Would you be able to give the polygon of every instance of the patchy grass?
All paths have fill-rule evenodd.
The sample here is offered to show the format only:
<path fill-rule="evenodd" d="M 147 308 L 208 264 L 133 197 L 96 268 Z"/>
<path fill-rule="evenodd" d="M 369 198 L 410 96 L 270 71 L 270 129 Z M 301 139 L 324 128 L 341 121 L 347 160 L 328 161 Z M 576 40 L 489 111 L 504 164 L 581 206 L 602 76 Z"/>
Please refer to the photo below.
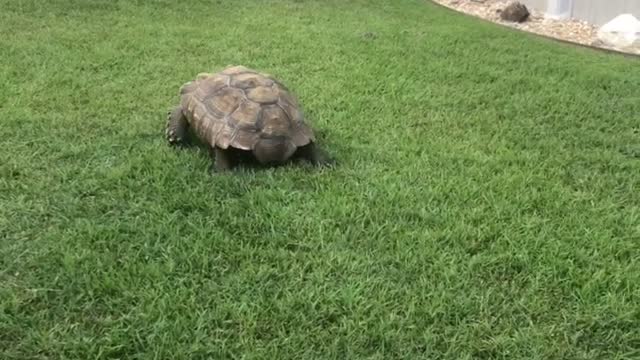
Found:
<path fill-rule="evenodd" d="M 0 0 L 0 359 L 374 358 L 638 359 L 640 349 L 640 61 L 556 44 L 452 13 L 420 0 L 235 1 L 178 1 Z M 228 64 L 242 64 L 275 74 L 294 90 L 340 167 L 320 172 L 304 167 L 238 171 L 231 175 L 209 177 L 206 151 L 170 149 L 163 140 L 164 112 L 176 103 L 178 87 L 200 72 L 220 69 Z"/>

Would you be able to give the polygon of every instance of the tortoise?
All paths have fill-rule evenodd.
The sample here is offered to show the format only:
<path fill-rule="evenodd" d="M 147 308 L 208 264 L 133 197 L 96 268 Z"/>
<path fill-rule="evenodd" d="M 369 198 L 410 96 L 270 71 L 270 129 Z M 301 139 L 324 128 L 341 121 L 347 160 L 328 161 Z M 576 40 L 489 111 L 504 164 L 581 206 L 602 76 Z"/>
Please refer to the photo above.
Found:
<path fill-rule="evenodd" d="M 168 112 L 166 128 L 166 139 L 172 145 L 185 145 L 192 133 L 208 147 L 212 161 L 211 172 L 222 172 L 233 169 L 242 159 L 254 159 L 264 166 L 281 165 L 292 159 L 301 159 L 319 167 L 335 163 L 316 143 L 314 131 L 304 116 L 297 100 L 287 87 L 270 75 L 242 66 L 229 66 L 216 73 L 201 73 L 180 88 L 180 104 Z"/>

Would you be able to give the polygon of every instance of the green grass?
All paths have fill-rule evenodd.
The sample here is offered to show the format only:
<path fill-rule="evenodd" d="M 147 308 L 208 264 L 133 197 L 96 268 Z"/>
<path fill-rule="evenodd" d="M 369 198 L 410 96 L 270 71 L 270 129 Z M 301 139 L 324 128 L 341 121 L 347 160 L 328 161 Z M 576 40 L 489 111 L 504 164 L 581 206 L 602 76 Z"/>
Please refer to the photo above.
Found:
<path fill-rule="evenodd" d="M 640 351 L 640 61 L 562 45 L 456 14 L 420 0 L 174 1 L 0 0 L 0 337 L 0 359 L 184 359 L 217 358 L 274 359 L 326 358 L 411 359 L 639 359 Z M 329 152 L 339 160 L 338 168 L 316 171 L 305 166 L 262 170 L 242 169 L 230 175 L 208 176 L 208 153 L 197 148 L 179 150 L 168 148 L 163 137 L 166 110 L 178 102 L 177 89 L 200 72 L 217 70 L 229 64 L 241 64 L 274 74 L 295 91 Z"/>

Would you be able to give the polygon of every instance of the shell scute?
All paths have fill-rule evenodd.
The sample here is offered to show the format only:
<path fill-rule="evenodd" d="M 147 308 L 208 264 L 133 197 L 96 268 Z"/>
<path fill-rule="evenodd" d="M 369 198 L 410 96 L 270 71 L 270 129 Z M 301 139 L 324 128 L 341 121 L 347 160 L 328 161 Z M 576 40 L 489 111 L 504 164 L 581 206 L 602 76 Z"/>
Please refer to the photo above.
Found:
<path fill-rule="evenodd" d="M 217 117 L 225 116 L 230 114 L 236 110 L 239 107 L 243 97 L 242 91 L 234 88 L 226 87 L 211 95 L 207 95 L 204 101 L 209 109 L 211 109 Z"/>
<path fill-rule="evenodd" d="M 254 102 L 262 104 L 275 104 L 278 100 L 280 96 L 280 93 L 277 87 L 258 86 L 258 87 L 253 88 L 246 91 L 246 95 L 248 99 Z"/>
<path fill-rule="evenodd" d="M 248 89 L 255 88 L 261 86 L 270 87 L 274 85 L 274 81 L 259 74 L 255 73 L 243 73 L 231 77 L 230 86 L 242 89 Z"/>
<path fill-rule="evenodd" d="M 207 73 L 184 85 L 180 90 L 183 107 L 192 126 L 199 137 L 208 141 L 210 145 L 225 149 L 231 147 L 247 150 L 253 149 L 258 140 L 264 136 L 286 136 L 297 146 L 302 146 L 314 140 L 313 129 L 305 122 L 303 114 L 297 101 L 287 88 L 271 76 L 256 71 L 243 66 L 232 66 L 214 74 Z"/>

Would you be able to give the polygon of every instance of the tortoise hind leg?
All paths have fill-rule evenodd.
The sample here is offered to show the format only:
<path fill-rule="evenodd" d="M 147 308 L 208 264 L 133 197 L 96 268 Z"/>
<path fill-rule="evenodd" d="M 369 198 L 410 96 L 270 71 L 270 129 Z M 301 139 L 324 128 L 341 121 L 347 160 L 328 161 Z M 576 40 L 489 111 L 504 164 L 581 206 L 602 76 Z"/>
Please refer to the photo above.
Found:
<path fill-rule="evenodd" d="M 177 106 L 172 110 L 168 112 L 168 117 L 166 127 L 166 137 L 168 142 L 172 145 L 184 145 L 187 141 L 189 123 L 183 112 L 182 106 Z"/>

